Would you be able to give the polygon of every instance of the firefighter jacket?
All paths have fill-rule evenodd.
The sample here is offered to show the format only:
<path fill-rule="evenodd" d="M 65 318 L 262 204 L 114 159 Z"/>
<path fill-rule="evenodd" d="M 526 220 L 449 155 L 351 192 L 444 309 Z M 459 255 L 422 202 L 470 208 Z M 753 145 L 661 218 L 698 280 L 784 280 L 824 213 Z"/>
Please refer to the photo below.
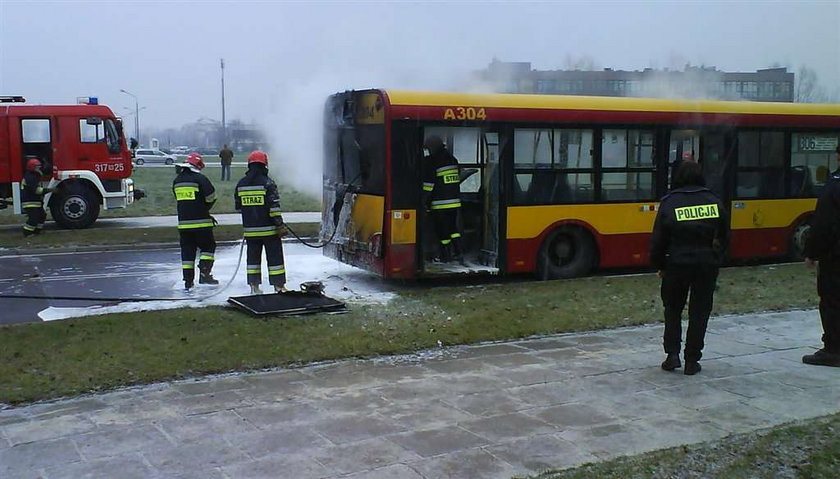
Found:
<path fill-rule="evenodd" d="M 807 258 L 819 260 L 840 259 L 840 169 L 831 174 L 817 202 L 814 214 L 811 220 L 811 227 L 805 243 L 805 254 Z"/>
<path fill-rule="evenodd" d="M 424 158 L 424 177 L 423 189 L 430 199 L 429 205 L 431 210 L 436 210 L 452 208 L 457 208 L 461 206 L 460 193 L 460 173 L 457 159 L 444 147 Z"/>
<path fill-rule="evenodd" d="M 38 171 L 24 171 L 23 180 L 21 184 L 21 206 L 23 210 L 30 208 L 43 208 L 43 201 L 45 190 L 41 185 L 41 173 Z"/>
<path fill-rule="evenodd" d="M 283 221 L 280 208 L 279 197 L 276 184 L 269 177 L 265 167 L 259 164 L 251 164 L 245 177 L 238 182 L 235 191 L 235 208 L 241 213 L 245 238 L 272 236 L 277 234 L 277 227 L 283 225 Z"/>
<path fill-rule="evenodd" d="M 214 187 L 204 175 L 186 167 L 180 167 L 181 171 L 176 177 L 173 183 L 173 191 L 177 202 L 178 224 L 179 229 L 213 228 L 214 223 L 209 211 L 216 200 Z"/>
<path fill-rule="evenodd" d="M 655 222 L 651 242 L 651 264 L 657 269 L 664 269 L 667 264 L 696 264 L 719 265 L 724 257 L 729 238 L 729 216 L 720 199 L 707 188 L 699 186 L 687 186 L 673 190 L 662 199 Z"/>

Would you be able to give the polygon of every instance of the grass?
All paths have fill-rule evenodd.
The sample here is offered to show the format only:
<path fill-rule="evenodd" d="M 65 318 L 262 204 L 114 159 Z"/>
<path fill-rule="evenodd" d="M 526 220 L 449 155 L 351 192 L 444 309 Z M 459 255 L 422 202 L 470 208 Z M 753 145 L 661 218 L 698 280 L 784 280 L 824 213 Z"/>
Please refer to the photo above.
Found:
<path fill-rule="evenodd" d="M 120 314 L 47 323 L 13 325 L 0 328 L 0 402 L 15 404 L 137 384 L 222 372 L 291 365 L 320 360 L 405 353 L 433 347 L 440 342 L 447 345 L 511 339 L 536 335 L 610 328 L 656 322 L 661 318 L 657 278 L 651 274 L 620 277 L 597 277 L 545 282 L 526 281 L 492 284 L 428 287 L 421 285 L 399 288 L 399 297 L 386 305 L 351 305 L 348 314 L 274 319 L 253 318 L 228 308 L 186 309 Z M 796 264 L 722 269 L 714 314 L 725 314 L 815 307 L 816 301 L 813 271 Z"/>
<path fill-rule="evenodd" d="M 534 477 L 541 479 L 586 479 L 594 477 L 636 479 L 686 477 L 759 478 L 793 477 L 833 479 L 837 477 L 840 466 L 840 413 L 825 417 L 754 433 L 738 434 L 719 440 L 697 445 L 676 447 L 633 456 L 628 456 L 560 471 L 550 471 Z"/>
<path fill-rule="evenodd" d="M 18 229 L 0 229 L 0 248 L 40 249 L 45 248 L 73 248 L 90 246 L 134 245 L 139 244 L 168 243 L 178 242 L 179 235 L 176 227 L 124 228 L 110 228 L 106 229 L 94 227 L 88 229 L 80 230 L 51 230 L 41 235 L 24 238 Z M 238 225 L 221 225 L 214 228 L 214 235 L 217 242 L 237 240 L 242 239 L 242 228 Z M 321 225 L 317 223 L 302 223 L 291 226 L 298 235 L 312 237 L 317 236 Z"/>
<path fill-rule="evenodd" d="M 175 214 L 175 201 L 171 189 L 175 173 L 174 168 L 158 167 L 136 167 L 132 177 L 137 188 L 144 189 L 147 196 L 124 209 L 102 210 L 99 217 L 154 216 Z M 234 213 L 233 192 L 237 181 L 244 175 L 246 168 L 242 166 L 233 166 L 231 172 L 232 181 L 219 181 L 220 168 L 209 168 L 204 171 L 213 182 L 218 200 L 213 209 L 213 213 Z M 286 185 L 278 183 L 283 211 L 321 211 L 320 199 L 296 190 Z M 10 208 L 0 211 L 0 224 L 23 223 L 24 219 L 23 215 L 13 215 Z"/>

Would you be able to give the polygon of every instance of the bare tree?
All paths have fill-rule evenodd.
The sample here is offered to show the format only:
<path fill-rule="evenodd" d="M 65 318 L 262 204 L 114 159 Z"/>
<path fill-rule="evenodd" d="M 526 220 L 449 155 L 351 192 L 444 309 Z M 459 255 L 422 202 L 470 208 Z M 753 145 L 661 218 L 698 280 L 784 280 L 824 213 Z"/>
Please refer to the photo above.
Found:
<path fill-rule="evenodd" d="M 823 88 L 819 84 L 817 74 L 815 70 L 804 65 L 802 65 L 796 75 L 795 84 L 794 101 L 805 103 L 822 103 L 828 101 L 828 96 Z"/>

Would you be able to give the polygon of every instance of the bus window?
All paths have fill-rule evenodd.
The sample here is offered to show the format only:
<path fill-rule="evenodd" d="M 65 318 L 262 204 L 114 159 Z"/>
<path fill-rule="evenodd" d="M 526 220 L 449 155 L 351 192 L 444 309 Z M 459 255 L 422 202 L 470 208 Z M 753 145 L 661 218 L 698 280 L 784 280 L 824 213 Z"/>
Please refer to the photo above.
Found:
<path fill-rule="evenodd" d="M 668 190 L 672 189 L 672 184 L 676 168 L 681 161 L 699 161 L 699 133 L 694 130 L 672 130 L 670 133 L 670 140 L 668 164 L 670 169 L 668 177 Z"/>
<path fill-rule="evenodd" d="M 645 130 L 626 130 L 604 129 L 602 137 L 602 160 L 601 199 L 605 201 L 647 201 L 655 199 L 654 162 L 654 143 L 655 135 L 653 131 Z"/>
<path fill-rule="evenodd" d="M 480 153 L 479 136 L 481 132 L 480 128 L 458 127 L 426 127 L 424 133 L 424 139 L 433 136 L 438 136 L 443 139 L 447 148 L 458 161 L 462 171 L 462 176 L 467 172 L 482 167 L 483 163 Z M 461 193 L 477 193 L 481 185 L 481 174 L 472 174 L 461 183 L 460 188 Z"/>
<path fill-rule="evenodd" d="M 736 180 L 736 198 L 778 198 L 784 195 L 784 132 L 776 132 L 742 131 L 738 133 L 738 158 Z"/>
<path fill-rule="evenodd" d="M 572 203 L 590 202 L 594 199 L 592 161 L 593 130 L 573 129 L 516 129 L 514 133 L 514 163 L 515 173 L 513 187 L 513 203 L 520 205 Z"/>
<path fill-rule="evenodd" d="M 821 132 L 814 132 L 810 133 L 793 133 L 791 140 L 791 174 L 789 195 L 793 197 L 808 196 L 815 196 L 819 194 L 827 179 L 833 165 L 834 152 L 840 141 L 840 132 L 829 133 Z"/>

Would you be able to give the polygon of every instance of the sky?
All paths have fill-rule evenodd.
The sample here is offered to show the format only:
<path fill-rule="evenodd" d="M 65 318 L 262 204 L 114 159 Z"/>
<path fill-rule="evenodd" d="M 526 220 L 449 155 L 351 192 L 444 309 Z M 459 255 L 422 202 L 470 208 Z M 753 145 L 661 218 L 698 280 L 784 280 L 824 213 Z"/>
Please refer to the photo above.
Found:
<path fill-rule="evenodd" d="M 134 98 L 119 91 L 123 88 L 137 96 L 142 127 L 177 127 L 204 117 L 221 120 L 221 57 L 224 61 L 226 119 L 265 124 L 274 149 L 285 155 L 303 155 L 318 138 L 324 101 L 329 94 L 350 89 L 374 87 L 435 90 L 463 89 L 469 72 L 485 68 L 491 60 L 531 62 L 535 70 L 561 69 L 567 58 L 589 57 L 602 67 L 627 70 L 704 65 L 727 71 L 751 71 L 779 64 L 794 72 L 804 65 L 816 71 L 821 86 L 840 92 L 840 1 L 575 1 L 507 2 L 455 1 L 438 2 L 312 1 L 67 1 L 61 2 L 0 0 L 0 95 L 24 95 L 30 103 L 73 103 L 78 96 L 96 96 L 133 126 Z"/>

